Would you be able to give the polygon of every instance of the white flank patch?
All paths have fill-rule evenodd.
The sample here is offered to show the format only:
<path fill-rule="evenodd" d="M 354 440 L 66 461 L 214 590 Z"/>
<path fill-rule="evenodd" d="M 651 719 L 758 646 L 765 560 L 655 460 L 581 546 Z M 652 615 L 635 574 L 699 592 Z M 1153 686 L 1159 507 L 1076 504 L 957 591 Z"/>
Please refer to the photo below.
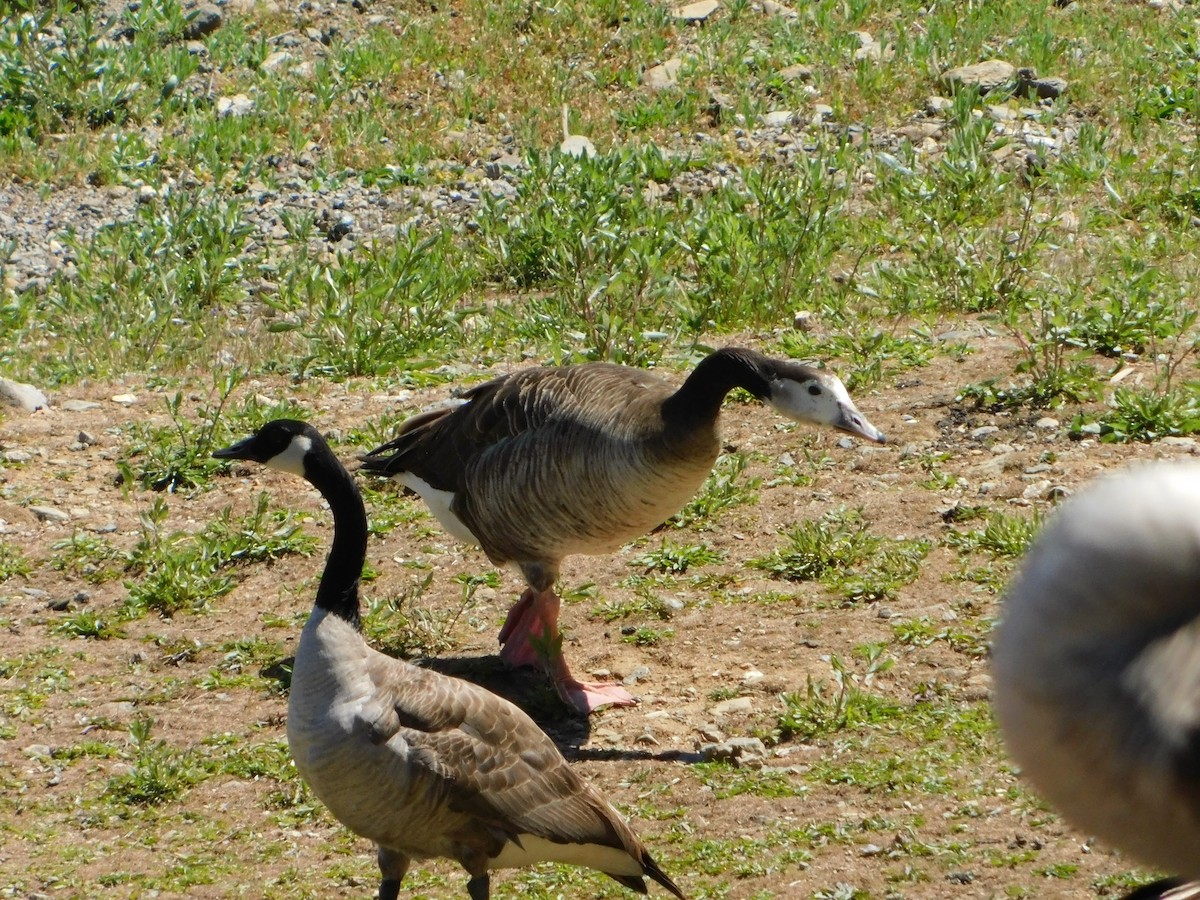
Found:
<path fill-rule="evenodd" d="M 304 477 L 305 473 L 304 458 L 313 445 L 309 437 L 302 435 L 298 435 L 293 437 L 286 448 L 281 452 L 266 462 L 268 466 L 277 470 Z"/>
<path fill-rule="evenodd" d="M 644 874 L 637 862 L 625 851 L 597 844 L 557 843 L 534 835 L 519 834 L 522 847 L 507 842 L 500 854 L 489 860 L 489 868 L 507 868 L 522 867 L 541 861 L 558 862 L 588 867 L 602 872 L 627 876 L 636 876 Z"/>
<path fill-rule="evenodd" d="M 434 488 L 422 479 L 409 472 L 402 472 L 393 477 L 399 482 L 417 493 L 429 508 L 446 532 L 459 541 L 469 545 L 480 546 L 480 541 L 452 511 L 451 507 L 454 497 L 453 492 Z"/>

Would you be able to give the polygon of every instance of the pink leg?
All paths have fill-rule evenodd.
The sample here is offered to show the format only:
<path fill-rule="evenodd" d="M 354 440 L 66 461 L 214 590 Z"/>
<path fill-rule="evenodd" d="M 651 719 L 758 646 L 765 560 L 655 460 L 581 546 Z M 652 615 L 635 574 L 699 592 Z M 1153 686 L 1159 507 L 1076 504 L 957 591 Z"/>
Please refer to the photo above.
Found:
<path fill-rule="evenodd" d="M 503 645 L 500 656 L 511 666 L 539 665 L 552 677 L 558 694 L 569 706 L 586 715 L 605 706 L 635 706 L 637 701 L 617 683 L 582 682 L 572 676 L 562 651 L 562 637 L 558 627 L 560 600 L 552 589 L 538 594 L 529 588 L 512 608 L 500 633 L 500 640 Z"/>

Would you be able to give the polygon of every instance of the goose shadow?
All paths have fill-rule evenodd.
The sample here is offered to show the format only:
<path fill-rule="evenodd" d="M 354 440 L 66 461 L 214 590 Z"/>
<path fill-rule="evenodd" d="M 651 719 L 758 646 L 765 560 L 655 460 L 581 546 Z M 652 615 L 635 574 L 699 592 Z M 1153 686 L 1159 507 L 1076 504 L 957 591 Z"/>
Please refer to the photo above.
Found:
<path fill-rule="evenodd" d="M 591 737 L 592 721 L 577 714 L 564 704 L 543 673 L 533 668 L 512 669 L 496 655 L 465 657 L 417 657 L 408 660 L 411 664 L 476 684 L 521 708 L 553 741 L 567 759 L 573 761 L 627 762 L 632 761 L 674 761 L 693 763 L 703 761 L 699 752 L 674 749 L 661 750 L 615 747 L 609 748 L 585 747 Z M 289 690 L 294 657 L 288 657 L 265 667 L 260 672 L 261 677 L 277 682 L 282 693 Z"/>

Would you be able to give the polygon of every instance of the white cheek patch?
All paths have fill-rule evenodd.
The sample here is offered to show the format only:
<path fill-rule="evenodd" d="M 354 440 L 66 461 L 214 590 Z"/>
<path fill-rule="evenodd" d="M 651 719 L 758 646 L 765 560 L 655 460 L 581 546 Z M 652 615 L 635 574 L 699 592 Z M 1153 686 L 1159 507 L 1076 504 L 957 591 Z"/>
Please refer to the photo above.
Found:
<path fill-rule="evenodd" d="M 303 477 L 305 477 L 305 470 L 304 459 L 312 446 L 312 441 L 308 436 L 298 435 L 292 439 L 284 450 L 267 461 L 267 465 L 274 469 Z"/>

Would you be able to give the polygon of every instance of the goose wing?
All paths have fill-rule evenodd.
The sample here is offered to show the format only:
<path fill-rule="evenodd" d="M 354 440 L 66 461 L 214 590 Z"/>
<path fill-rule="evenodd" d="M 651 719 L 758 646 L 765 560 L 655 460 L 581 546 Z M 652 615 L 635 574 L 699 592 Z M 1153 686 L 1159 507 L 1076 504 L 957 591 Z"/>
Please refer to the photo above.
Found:
<path fill-rule="evenodd" d="M 362 457 L 363 470 L 389 476 L 410 471 L 438 490 L 457 491 L 466 471 L 488 449 L 560 422 L 595 423 L 598 428 L 621 420 L 620 411 L 632 404 L 664 400 L 674 389 L 658 376 L 643 370 L 603 363 L 527 369 L 480 384 L 463 393 L 461 406 L 421 413 L 405 421 L 394 438 Z"/>
<path fill-rule="evenodd" d="M 560 843 L 597 843 L 626 850 L 631 833 L 603 799 L 571 769 L 548 736 L 517 707 L 480 687 L 425 670 L 408 670 L 401 679 L 394 677 L 394 659 L 376 658 L 377 711 L 371 730 L 372 740 L 384 744 L 403 729 L 405 740 L 443 783 L 446 801 L 454 811 L 464 812 L 510 835 L 531 834 Z"/>

